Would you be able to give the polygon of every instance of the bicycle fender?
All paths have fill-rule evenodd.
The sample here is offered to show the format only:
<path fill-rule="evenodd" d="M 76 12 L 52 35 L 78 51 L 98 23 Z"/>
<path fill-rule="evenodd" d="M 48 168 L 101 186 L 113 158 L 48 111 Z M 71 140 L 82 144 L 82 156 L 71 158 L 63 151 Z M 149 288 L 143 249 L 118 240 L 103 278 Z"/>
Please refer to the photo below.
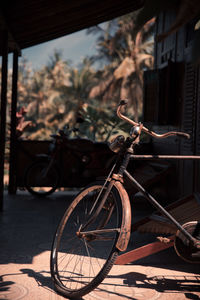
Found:
<path fill-rule="evenodd" d="M 122 203 L 122 224 L 121 229 L 116 245 L 117 249 L 118 249 L 121 251 L 125 251 L 128 245 L 130 237 L 131 231 L 131 208 L 130 204 L 129 197 L 125 189 L 122 184 L 118 181 L 117 180 L 114 184 L 114 185 L 118 192 L 120 196 Z"/>

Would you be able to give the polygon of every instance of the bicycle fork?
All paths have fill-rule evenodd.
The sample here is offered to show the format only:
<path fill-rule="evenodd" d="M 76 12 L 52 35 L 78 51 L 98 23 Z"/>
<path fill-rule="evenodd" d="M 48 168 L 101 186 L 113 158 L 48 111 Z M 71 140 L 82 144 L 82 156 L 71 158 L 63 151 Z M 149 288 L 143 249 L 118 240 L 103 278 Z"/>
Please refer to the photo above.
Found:
<path fill-rule="evenodd" d="M 85 224 L 82 225 L 77 233 L 78 236 L 81 236 L 93 233 L 93 234 L 104 233 L 110 231 L 117 231 L 119 234 L 117 241 L 115 245 L 118 250 L 121 251 L 125 251 L 127 248 L 129 242 L 131 231 L 131 208 L 129 198 L 127 193 L 125 189 L 120 181 L 120 176 L 117 174 L 113 174 L 111 178 L 108 177 L 109 183 L 104 194 L 102 199 L 99 204 L 97 208 L 93 208 L 94 212 Z M 122 218 L 121 227 L 119 228 L 110 229 L 106 230 L 107 229 L 94 230 L 93 232 L 89 231 L 84 231 L 89 225 L 95 221 L 104 205 L 113 187 L 115 187 L 118 193 L 122 203 Z M 103 186 L 100 192 L 100 194 L 101 194 L 105 186 Z"/>

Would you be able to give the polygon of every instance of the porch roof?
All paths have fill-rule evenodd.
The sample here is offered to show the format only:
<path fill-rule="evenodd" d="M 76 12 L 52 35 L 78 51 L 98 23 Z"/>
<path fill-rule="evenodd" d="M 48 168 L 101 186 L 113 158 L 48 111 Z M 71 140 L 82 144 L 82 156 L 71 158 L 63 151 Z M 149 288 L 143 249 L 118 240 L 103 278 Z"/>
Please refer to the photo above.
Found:
<path fill-rule="evenodd" d="M 60 0 L 55 1 L 51 0 L 20 0 L 16 1 L 10 0 L 3 0 L 0 5 L 0 37 L 4 29 L 7 29 L 9 33 L 9 52 L 12 52 L 15 48 L 19 50 L 45 42 L 89 27 L 141 8 L 144 4 L 144 0 L 92 0 L 72 0 L 74 1 Z M 0 56 L 2 54 L 2 38 L 0 38 Z"/>

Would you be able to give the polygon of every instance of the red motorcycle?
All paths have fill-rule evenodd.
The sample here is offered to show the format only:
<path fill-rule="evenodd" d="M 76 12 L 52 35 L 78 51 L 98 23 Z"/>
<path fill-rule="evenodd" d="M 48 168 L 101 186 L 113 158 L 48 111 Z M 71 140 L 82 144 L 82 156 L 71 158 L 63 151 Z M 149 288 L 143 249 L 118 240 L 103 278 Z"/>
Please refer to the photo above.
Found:
<path fill-rule="evenodd" d="M 40 154 L 35 157 L 35 161 L 28 167 L 25 173 L 24 183 L 26 188 L 31 194 L 41 196 L 46 196 L 54 192 L 58 187 L 65 187 L 69 188 L 74 187 L 81 187 L 98 178 L 106 175 L 116 155 L 109 149 L 108 143 L 98 142 L 94 142 L 88 139 L 76 137 L 74 138 L 70 138 L 70 131 L 59 130 L 57 134 L 51 135 L 52 140 L 49 146 L 49 151 L 48 155 L 44 154 Z"/>

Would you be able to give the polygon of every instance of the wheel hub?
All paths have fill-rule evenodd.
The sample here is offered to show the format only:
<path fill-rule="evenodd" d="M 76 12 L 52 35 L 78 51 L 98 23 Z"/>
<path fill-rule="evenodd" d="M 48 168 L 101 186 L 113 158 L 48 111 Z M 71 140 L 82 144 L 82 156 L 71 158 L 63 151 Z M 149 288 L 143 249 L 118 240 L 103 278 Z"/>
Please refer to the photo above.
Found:
<path fill-rule="evenodd" d="M 90 234 L 78 231 L 77 230 L 76 234 L 78 238 L 84 239 L 89 242 L 96 239 L 96 235 L 94 234 Z"/>
<path fill-rule="evenodd" d="M 200 263 L 200 250 L 196 247 L 194 247 L 186 237 L 178 230 L 174 241 L 174 247 L 177 254 L 184 260 L 191 263 Z M 200 241 L 200 222 L 194 221 L 186 223 L 183 225 L 182 225 L 184 229 L 188 231 L 193 237 Z"/>

